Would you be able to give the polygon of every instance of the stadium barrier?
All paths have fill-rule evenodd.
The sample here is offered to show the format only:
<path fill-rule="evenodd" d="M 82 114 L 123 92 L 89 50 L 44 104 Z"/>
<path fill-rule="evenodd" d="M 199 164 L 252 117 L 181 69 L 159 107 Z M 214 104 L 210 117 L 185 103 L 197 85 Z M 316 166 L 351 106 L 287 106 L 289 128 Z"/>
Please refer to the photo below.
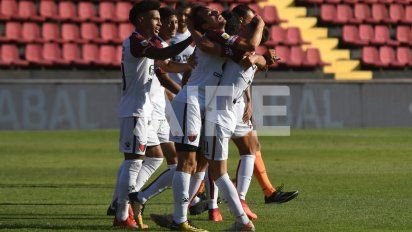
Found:
<path fill-rule="evenodd" d="M 261 75 L 256 78 L 255 85 L 275 85 L 288 86 L 290 90 L 290 96 L 265 97 L 263 101 L 265 105 L 280 105 L 287 106 L 287 116 L 266 117 L 265 120 L 272 124 L 280 126 L 290 126 L 294 128 L 348 128 L 371 127 L 412 127 L 412 81 L 406 79 L 402 80 L 376 80 L 365 82 L 337 82 L 333 80 L 278 80 L 274 78 L 265 78 Z M 68 129 L 103 129 L 118 128 L 118 120 L 117 115 L 119 99 L 121 95 L 121 81 L 117 79 L 98 79 L 92 80 L 76 79 L 0 79 L 0 130 L 45 130 Z"/>

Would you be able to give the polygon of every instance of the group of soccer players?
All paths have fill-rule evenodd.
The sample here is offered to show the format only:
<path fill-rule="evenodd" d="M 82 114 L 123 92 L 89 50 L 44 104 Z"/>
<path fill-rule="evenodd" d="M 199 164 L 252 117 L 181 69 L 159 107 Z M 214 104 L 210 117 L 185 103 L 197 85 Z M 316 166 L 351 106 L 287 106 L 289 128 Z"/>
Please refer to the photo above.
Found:
<path fill-rule="evenodd" d="M 201 5 L 191 5 L 179 2 L 174 9 L 166 7 L 160 8 L 160 3 L 152 0 L 144 0 L 134 5 L 130 11 L 129 20 L 135 27 L 135 31 L 123 42 L 122 69 L 123 86 L 119 108 L 120 128 L 119 150 L 124 154 L 124 160 L 119 169 L 113 199 L 107 214 L 115 215 L 114 226 L 130 229 L 145 229 L 149 226 L 143 223 L 142 212 L 147 201 L 168 188 L 172 188 L 174 199 L 174 212 L 170 215 L 150 215 L 156 224 L 173 230 L 186 231 L 206 231 L 195 226 L 188 220 L 187 213 L 198 214 L 208 210 L 209 220 L 217 222 L 223 220 L 217 205 L 219 191 L 236 219 L 230 231 L 255 231 L 252 221 L 258 218 L 247 206 L 245 199 L 254 172 L 264 192 L 266 203 L 283 203 L 293 199 L 298 195 L 298 191 L 288 192 L 273 188 L 267 176 L 260 151 L 260 145 L 251 121 L 251 103 L 249 87 L 257 70 L 264 70 L 278 60 L 273 49 L 263 55 L 255 54 L 255 49 L 267 39 L 267 30 L 261 17 L 245 5 L 239 5 L 232 10 L 222 13 Z M 233 140 L 239 151 L 240 157 L 234 184 L 227 173 L 227 164 L 229 139 Z M 163 164 L 164 156 L 169 167 L 147 187 L 142 188 L 150 177 Z M 197 197 L 205 182 L 207 199 Z"/>

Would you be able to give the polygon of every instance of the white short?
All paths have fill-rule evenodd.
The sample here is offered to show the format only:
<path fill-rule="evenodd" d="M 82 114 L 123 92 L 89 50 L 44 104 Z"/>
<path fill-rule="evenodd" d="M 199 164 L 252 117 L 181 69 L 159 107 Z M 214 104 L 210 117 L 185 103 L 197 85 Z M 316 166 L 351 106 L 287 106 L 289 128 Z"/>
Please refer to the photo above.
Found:
<path fill-rule="evenodd" d="M 232 134 L 230 130 L 217 124 L 205 121 L 205 123 L 208 128 L 208 130 L 214 130 L 213 133 L 216 136 L 205 136 L 203 142 L 203 152 L 206 158 L 210 160 L 226 160 L 228 159 L 229 141 L 231 137 L 231 133 Z M 210 135 L 210 131 L 206 134 Z"/>
<path fill-rule="evenodd" d="M 249 132 L 253 130 L 252 122 L 249 120 L 247 123 L 243 122 L 243 117 L 245 106 L 245 102 L 243 101 L 241 101 L 235 104 L 235 109 L 237 120 L 235 129 L 232 136 L 233 137 L 235 138 L 242 137 L 246 136 Z"/>
<path fill-rule="evenodd" d="M 155 146 L 163 143 L 167 143 L 170 142 L 169 138 L 170 134 L 170 128 L 168 123 L 166 119 L 158 120 L 160 119 L 154 119 L 149 122 L 148 129 L 148 141 L 147 146 Z"/>
<path fill-rule="evenodd" d="M 119 147 L 119 151 L 125 153 L 130 153 L 140 155 L 145 155 L 146 147 L 148 143 L 147 133 L 148 129 L 148 122 L 147 118 L 141 117 L 126 117 L 124 118 L 120 118 L 120 130 Z"/>
<path fill-rule="evenodd" d="M 198 105 L 176 101 L 172 101 L 172 107 L 175 115 L 168 115 L 169 122 L 170 126 L 170 140 L 176 143 L 186 144 L 194 146 L 199 148 L 199 144 L 202 131 L 202 113 Z"/>

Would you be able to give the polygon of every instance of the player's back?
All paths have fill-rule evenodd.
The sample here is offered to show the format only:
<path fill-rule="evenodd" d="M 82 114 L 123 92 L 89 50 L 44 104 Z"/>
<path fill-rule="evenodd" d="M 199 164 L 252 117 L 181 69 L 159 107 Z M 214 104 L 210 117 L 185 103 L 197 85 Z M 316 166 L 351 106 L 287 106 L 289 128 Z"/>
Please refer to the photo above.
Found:
<path fill-rule="evenodd" d="M 130 38 L 126 39 L 123 43 L 122 62 L 121 66 L 122 70 L 122 80 L 123 78 L 122 94 L 119 107 L 119 117 L 129 117 L 133 116 L 144 117 L 150 117 L 152 109 L 152 106 L 149 99 L 149 93 L 151 85 L 151 82 L 154 76 L 154 60 L 143 56 L 141 57 L 137 57 L 132 54 L 132 49 L 140 49 L 135 47 L 137 46 L 144 47 L 148 45 L 148 41 L 143 38 L 136 32 L 133 32 Z M 135 39 L 131 39 L 134 35 Z"/>

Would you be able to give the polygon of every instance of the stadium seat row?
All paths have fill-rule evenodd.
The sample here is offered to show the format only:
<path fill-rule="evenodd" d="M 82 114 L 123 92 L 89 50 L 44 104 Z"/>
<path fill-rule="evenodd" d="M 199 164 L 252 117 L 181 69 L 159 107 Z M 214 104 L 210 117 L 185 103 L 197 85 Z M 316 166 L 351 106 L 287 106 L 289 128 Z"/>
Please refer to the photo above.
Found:
<path fill-rule="evenodd" d="M 395 55 L 395 51 L 392 47 L 386 46 L 379 47 L 379 51 L 376 47 L 367 46 L 362 48 L 362 63 L 365 65 L 377 67 L 381 68 L 390 67 L 395 67 L 400 68 L 408 66 L 412 66 L 412 53 L 410 47 L 397 47 Z"/>
<path fill-rule="evenodd" d="M 363 24 L 358 26 L 352 25 L 345 25 L 342 30 L 342 38 L 345 43 L 353 45 L 364 46 L 371 44 L 378 45 L 389 45 L 393 46 L 406 45 L 412 45 L 412 32 L 410 26 L 398 26 L 396 30 L 396 40 L 392 40 L 390 37 L 390 31 L 388 26 L 382 25 L 377 25 L 374 27 L 368 24 Z"/>
<path fill-rule="evenodd" d="M 9 67 L 12 66 L 25 67 L 31 65 L 48 67 L 53 65 L 62 66 L 66 66 L 73 65 L 77 66 L 94 65 L 108 67 L 119 67 L 120 65 L 122 50 L 122 46 L 117 46 L 105 45 L 99 46 L 95 44 L 85 44 L 80 47 L 76 44 L 72 43 L 66 43 L 61 46 L 55 43 L 47 43 L 43 45 L 35 44 L 27 44 L 23 52 L 25 59 L 20 58 L 19 48 L 15 45 L 11 44 L 3 44 L 0 48 L 0 65 Z"/>
<path fill-rule="evenodd" d="M 303 40 L 302 38 L 300 29 L 297 27 L 290 27 L 285 29 L 279 26 L 272 26 L 270 29 L 270 38 L 265 44 L 265 45 L 270 46 L 275 46 L 279 44 L 290 45 L 294 45 L 311 44 L 308 42 Z"/>
<path fill-rule="evenodd" d="M 272 66 L 273 67 L 281 66 L 288 67 L 295 67 L 310 68 L 326 66 L 331 64 L 322 61 L 321 54 L 317 48 L 309 48 L 305 51 L 299 46 L 294 46 L 290 47 L 284 46 L 277 46 L 275 47 L 277 55 L 281 58 L 279 63 Z"/>
<path fill-rule="evenodd" d="M 412 0 L 299 0 L 300 2 L 313 3 L 319 4 L 328 3 L 332 4 L 347 3 L 351 4 L 362 3 L 366 3 L 371 4 L 375 3 L 392 4 L 407 4 L 405 5 L 412 3 Z"/>
<path fill-rule="evenodd" d="M 123 23 L 119 24 L 113 23 L 102 23 L 99 28 L 97 23 L 89 22 L 81 23 L 80 27 L 74 23 L 63 23 L 60 25 L 56 23 L 45 23 L 41 24 L 41 30 L 38 23 L 30 22 L 26 22 L 22 23 L 18 22 L 7 22 L 5 25 L 5 31 L 3 35 L 0 35 L 0 42 L 13 42 L 30 43 L 35 42 L 39 43 L 46 42 L 58 42 L 63 43 L 67 42 L 86 43 L 92 42 L 95 43 L 120 43 L 129 36 L 134 29 L 132 25 L 128 23 Z"/>
<path fill-rule="evenodd" d="M 353 8 L 351 5 L 343 4 L 338 5 L 326 4 L 321 4 L 321 11 L 320 16 L 323 21 L 328 23 L 339 24 L 343 24 L 352 23 L 356 24 L 361 23 L 399 23 L 412 24 L 412 5 L 405 6 L 398 4 L 390 4 L 389 9 L 383 4 L 375 4 L 371 5 L 371 8 L 368 4 L 364 4 L 355 4 Z"/>

